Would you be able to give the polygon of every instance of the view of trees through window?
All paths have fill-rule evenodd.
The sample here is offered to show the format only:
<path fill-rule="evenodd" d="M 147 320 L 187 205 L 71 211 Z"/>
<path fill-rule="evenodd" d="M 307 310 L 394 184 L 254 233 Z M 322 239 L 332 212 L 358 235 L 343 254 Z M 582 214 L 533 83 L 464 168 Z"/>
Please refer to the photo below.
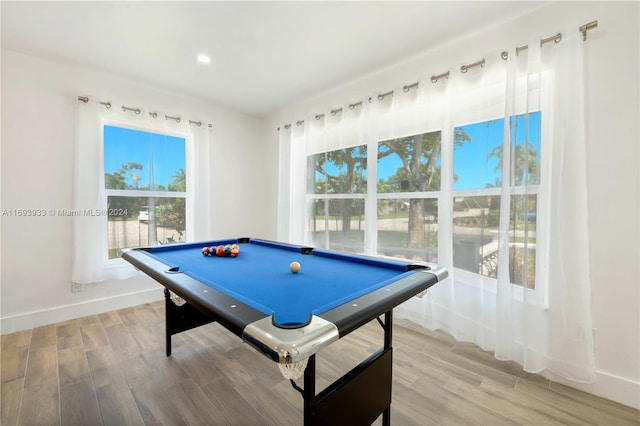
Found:
<path fill-rule="evenodd" d="M 312 194 L 322 194 L 323 198 L 318 198 L 313 201 L 311 216 L 309 227 L 313 243 L 318 247 L 323 247 L 352 252 L 362 252 L 364 248 L 364 195 L 367 191 L 367 145 L 361 145 L 319 154 L 308 157 L 308 186 L 307 193 Z"/>
<path fill-rule="evenodd" d="M 440 131 L 382 141 L 370 147 L 375 150 L 377 162 L 377 184 L 373 191 L 377 200 L 377 216 L 376 221 L 378 254 L 434 261 L 437 261 L 437 197 L 433 194 L 440 189 Z M 369 148 L 366 144 L 308 156 L 308 192 L 312 197 L 311 220 L 309 226 L 313 244 L 317 246 L 352 252 L 363 252 L 365 237 L 365 205 L 366 195 L 371 189 L 367 188 L 368 171 L 367 164 Z"/>
<path fill-rule="evenodd" d="M 453 168 L 454 175 L 453 194 L 453 266 L 478 274 L 495 278 L 498 270 L 498 248 L 501 201 L 501 188 L 503 184 L 503 143 L 505 122 L 504 118 L 458 127 L 470 137 L 468 143 L 454 147 Z M 540 112 L 511 117 L 509 121 L 510 154 L 509 158 L 510 172 L 508 187 L 510 192 L 509 201 L 509 273 L 511 283 L 535 288 L 535 261 L 537 202 L 537 194 L 540 181 Z"/>
<path fill-rule="evenodd" d="M 137 247 L 186 241 L 186 168 L 185 139 L 178 137 L 137 130 L 104 125 L 104 176 L 109 216 L 107 217 L 108 245 L 109 258 L 115 258 L 119 249 L 127 247 Z"/>
<path fill-rule="evenodd" d="M 434 192 L 440 190 L 441 180 L 441 165 L 440 161 L 441 143 L 441 131 L 432 132 L 377 142 L 377 254 L 437 262 L 438 224 L 438 202 Z"/>
<path fill-rule="evenodd" d="M 436 131 L 396 138 L 312 155 L 308 157 L 308 178 L 307 193 L 311 202 L 309 232 L 315 246 L 353 252 L 365 252 L 365 202 L 376 199 L 376 254 L 434 262 L 438 262 L 439 200 L 444 196 L 453 197 L 453 266 L 478 274 L 496 278 L 497 274 L 498 232 L 500 217 L 503 160 L 504 118 L 455 127 L 453 136 L 453 170 L 443 170 L 441 162 L 441 131 Z M 511 142 L 509 163 L 511 172 L 509 178 L 509 249 L 511 282 L 533 288 L 535 284 L 535 237 L 538 187 L 540 183 L 540 132 L 541 112 L 510 117 L 508 129 Z M 375 188 L 367 188 L 368 173 L 367 166 L 368 151 L 376 154 Z M 441 178 L 443 173 L 451 173 L 453 184 L 452 193 L 442 194 Z"/>

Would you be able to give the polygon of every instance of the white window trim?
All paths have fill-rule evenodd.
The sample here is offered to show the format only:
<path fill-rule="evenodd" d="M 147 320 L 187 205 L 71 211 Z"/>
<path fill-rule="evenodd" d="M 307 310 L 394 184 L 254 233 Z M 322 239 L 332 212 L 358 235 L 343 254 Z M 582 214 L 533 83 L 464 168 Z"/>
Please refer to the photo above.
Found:
<path fill-rule="evenodd" d="M 190 171 L 192 162 L 193 144 L 193 136 L 188 132 L 181 132 L 161 126 L 146 126 L 122 120 L 116 120 L 103 118 L 100 125 L 101 161 L 100 175 L 102 188 L 104 188 L 104 126 L 110 126 L 145 132 L 165 135 L 185 139 L 185 169 L 187 185 L 187 192 L 181 192 L 130 190 L 124 190 L 104 189 L 103 208 L 107 207 L 107 200 L 109 196 L 143 197 L 176 198 L 185 198 L 186 242 L 192 241 L 194 230 L 193 224 L 194 220 L 193 209 L 193 185 L 189 183 L 193 180 Z M 132 265 L 120 258 L 108 259 L 108 245 L 102 248 L 105 270 L 109 271 L 117 276 L 123 271 L 128 271 Z M 106 216 L 103 225 L 103 232 L 108 236 L 108 224 Z"/>

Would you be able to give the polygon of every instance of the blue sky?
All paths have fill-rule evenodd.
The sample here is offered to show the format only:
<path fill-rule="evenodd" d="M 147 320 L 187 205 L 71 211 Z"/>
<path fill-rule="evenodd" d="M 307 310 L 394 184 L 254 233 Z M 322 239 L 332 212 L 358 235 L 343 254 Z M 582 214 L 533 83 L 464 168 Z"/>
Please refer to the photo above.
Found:
<path fill-rule="evenodd" d="M 114 173 L 129 161 L 143 164 L 143 171 L 133 171 L 141 176 L 139 187 L 147 187 L 150 182 L 150 154 L 153 149 L 154 182 L 167 187 L 172 180 L 172 176 L 181 168 L 186 168 L 185 149 L 185 142 L 184 138 L 104 125 L 104 165 L 106 173 Z M 495 184 L 501 177 L 501 170 L 495 171 L 498 161 L 494 158 L 487 158 L 490 152 L 502 143 L 503 135 L 503 119 L 494 120 L 462 126 L 472 141 L 454 149 L 454 172 L 458 179 L 454 183 L 454 190 L 478 189 Z M 388 179 L 401 165 L 400 159 L 394 154 L 381 160 L 378 164 L 378 179 Z M 540 112 L 529 114 L 529 139 L 540 156 L 540 139 L 539 134 Z M 524 116 L 517 116 L 517 125 L 511 129 L 516 132 L 516 143 L 525 140 L 525 123 Z M 338 174 L 334 164 L 327 164 L 330 174 Z M 126 174 L 127 183 L 133 184 L 130 174 Z"/>
<path fill-rule="evenodd" d="M 494 171 L 499 161 L 495 158 L 488 158 L 489 153 L 497 146 L 502 144 L 504 133 L 504 119 L 496 120 L 461 126 L 470 137 L 471 141 L 459 147 L 455 147 L 454 154 L 454 173 L 458 179 L 454 183 L 454 190 L 479 189 L 484 188 L 488 185 L 495 185 L 501 178 L 502 174 L 500 170 Z M 537 161 L 540 162 L 540 112 L 529 113 L 529 142 L 537 152 Z M 525 115 L 515 117 L 510 130 L 515 133 L 515 141 L 512 137 L 512 145 L 526 140 L 526 122 Z"/>
<path fill-rule="evenodd" d="M 390 176 L 394 175 L 397 172 L 398 168 L 402 167 L 402 162 L 398 155 L 393 154 L 379 160 L 377 167 L 377 180 L 388 180 Z"/>
<path fill-rule="evenodd" d="M 454 176 L 458 177 L 454 182 L 454 190 L 475 189 L 485 188 L 487 184 L 495 186 L 496 180 L 501 178 L 501 170 L 494 171 L 499 161 L 495 158 L 488 158 L 488 154 L 497 146 L 501 146 L 503 142 L 504 131 L 503 127 L 504 119 L 467 125 L 462 127 L 472 141 L 454 148 Z"/>
<path fill-rule="evenodd" d="M 113 173 L 119 170 L 123 164 L 130 162 L 143 164 L 143 170 L 132 170 L 140 176 L 139 187 L 147 187 L 150 182 L 150 161 L 151 149 L 153 153 L 154 183 L 166 186 L 173 180 L 172 176 L 181 168 L 186 169 L 185 139 L 177 137 L 104 125 L 104 173 Z M 131 177 L 128 173 L 126 179 L 127 184 L 134 185 Z"/>
<path fill-rule="evenodd" d="M 490 121 L 470 124 L 461 127 L 472 140 L 454 148 L 454 175 L 458 177 L 454 184 L 454 190 L 480 189 L 499 184 L 502 175 L 501 170 L 495 170 L 498 165 L 498 159 L 494 157 L 488 157 L 495 147 L 502 145 L 504 134 L 504 119 L 498 119 Z M 395 173 L 402 163 L 397 155 L 389 155 L 378 162 L 377 179 L 386 180 Z M 538 153 L 537 161 L 540 162 L 540 112 L 529 113 L 529 142 Z M 512 144 L 523 142 L 526 138 L 526 122 L 524 114 L 513 118 L 511 130 L 516 136 Z M 346 170 L 339 170 L 333 163 L 327 162 L 325 166 L 330 174 L 336 175 Z M 316 179 L 321 179 L 324 177 L 316 171 Z"/>

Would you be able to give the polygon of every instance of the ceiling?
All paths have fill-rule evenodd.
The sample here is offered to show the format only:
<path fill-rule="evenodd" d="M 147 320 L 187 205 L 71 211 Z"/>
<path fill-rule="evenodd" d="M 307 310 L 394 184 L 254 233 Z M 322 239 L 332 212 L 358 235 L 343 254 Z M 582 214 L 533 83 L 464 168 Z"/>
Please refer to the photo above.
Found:
<path fill-rule="evenodd" d="M 1 1 L 1 32 L 3 48 L 110 72 L 130 79 L 210 101 L 238 111 L 257 116 L 267 115 L 292 102 L 301 100 L 388 65 L 414 56 L 430 47 L 474 29 L 500 22 L 540 7 L 544 2 L 511 1 L 385 2 L 204 2 L 89 1 L 73 2 L 23 2 Z M 210 64 L 197 63 L 196 57 L 203 53 L 211 57 Z"/>

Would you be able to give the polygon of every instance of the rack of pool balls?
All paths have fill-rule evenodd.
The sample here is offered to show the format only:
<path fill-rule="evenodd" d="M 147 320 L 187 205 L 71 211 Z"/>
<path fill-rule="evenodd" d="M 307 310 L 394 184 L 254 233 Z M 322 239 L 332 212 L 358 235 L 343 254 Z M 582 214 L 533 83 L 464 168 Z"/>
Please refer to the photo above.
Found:
<path fill-rule="evenodd" d="M 202 248 L 202 254 L 205 256 L 230 257 L 238 257 L 240 250 L 238 244 L 229 244 L 225 245 L 222 245 L 206 247 Z"/>

